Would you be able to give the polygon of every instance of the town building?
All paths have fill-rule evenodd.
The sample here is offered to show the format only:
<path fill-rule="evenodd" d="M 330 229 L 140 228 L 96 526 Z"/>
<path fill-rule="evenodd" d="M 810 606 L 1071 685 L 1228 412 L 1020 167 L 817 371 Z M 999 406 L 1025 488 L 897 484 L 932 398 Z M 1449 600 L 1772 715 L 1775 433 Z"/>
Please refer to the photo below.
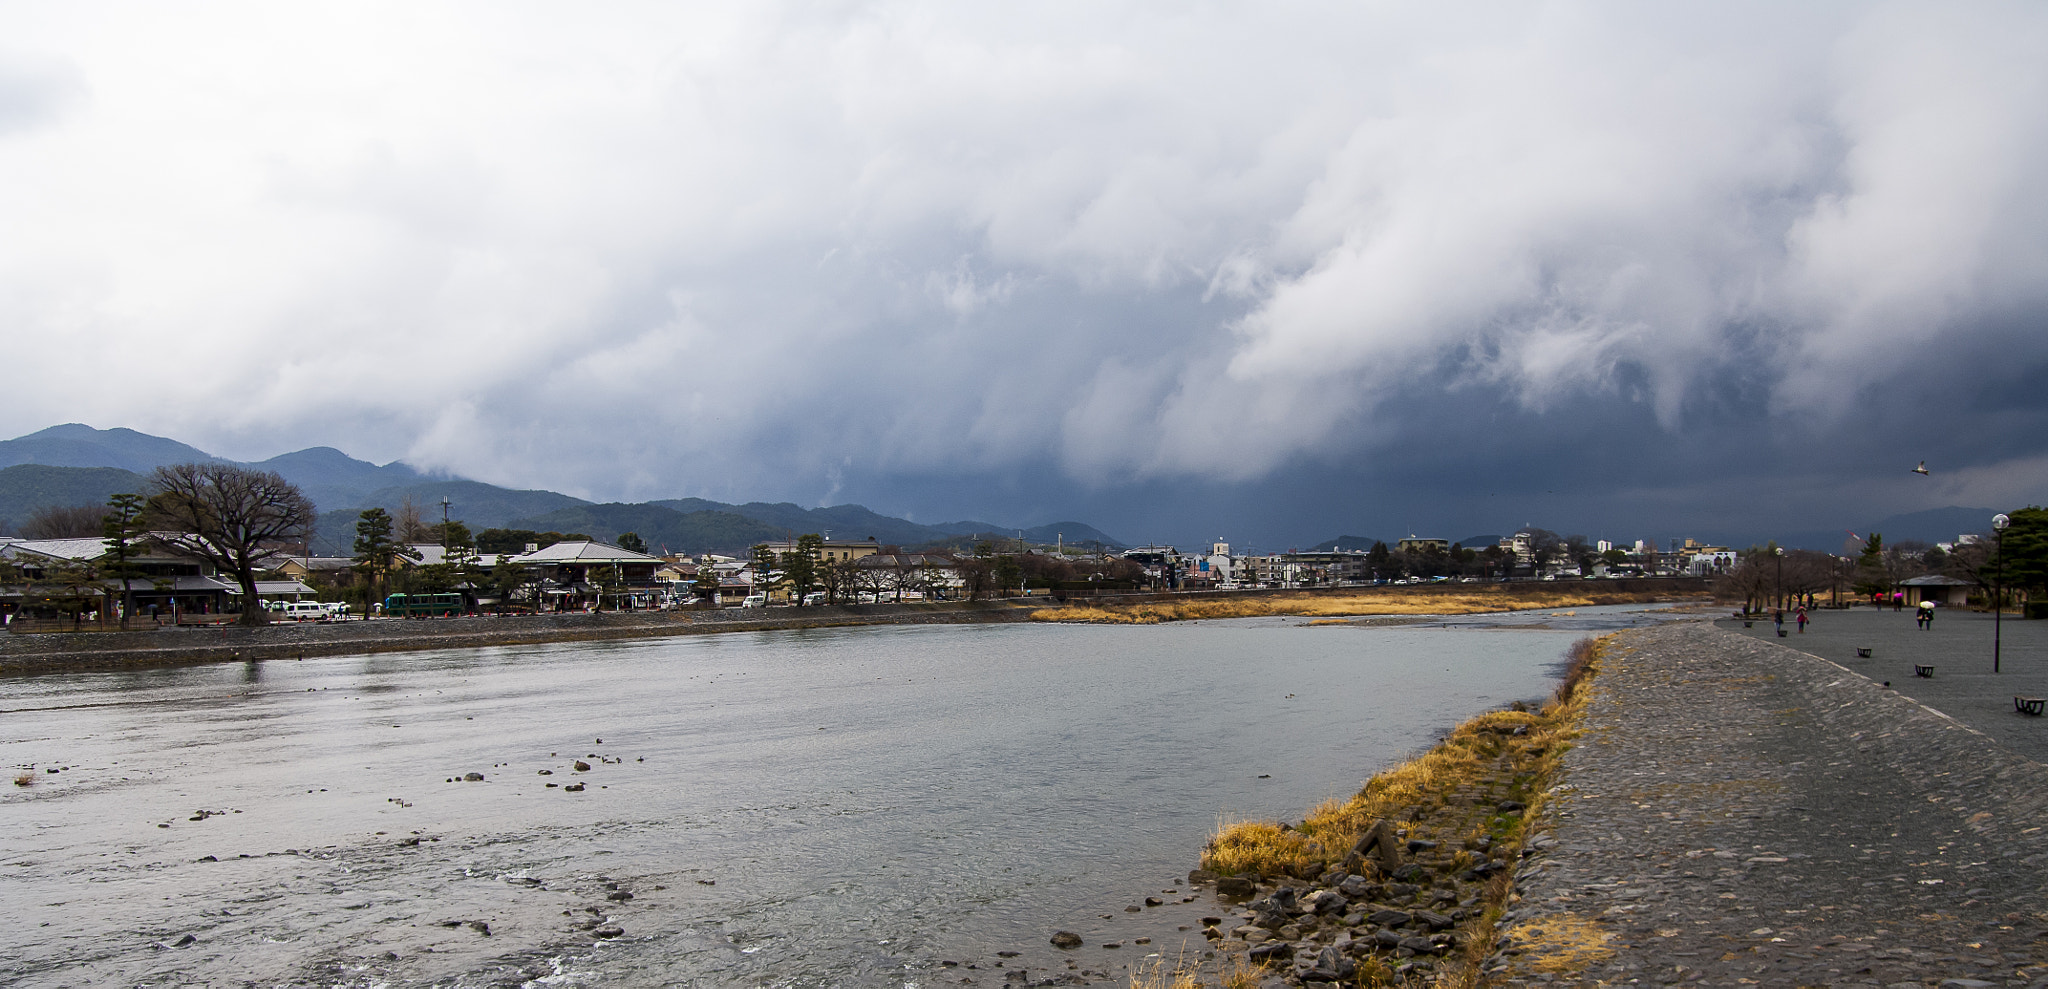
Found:
<path fill-rule="evenodd" d="M 592 540 L 561 541 L 535 551 L 511 557 L 510 563 L 531 569 L 537 578 L 536 593 L 542 611 L 586 610 L 600 608 L 636 609 L 662 607 L 670 602 L 669 585 L 657 579 L 654 571 L 664 563 L 659 557 Z"/>

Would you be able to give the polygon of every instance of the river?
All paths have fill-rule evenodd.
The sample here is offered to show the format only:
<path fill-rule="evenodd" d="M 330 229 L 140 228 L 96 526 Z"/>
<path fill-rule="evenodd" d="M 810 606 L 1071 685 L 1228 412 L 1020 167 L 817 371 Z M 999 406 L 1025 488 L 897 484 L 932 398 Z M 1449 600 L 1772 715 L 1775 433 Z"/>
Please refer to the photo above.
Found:
<path fill-rule="evenodd" d="M 1104 976 L 1175 936 L 1202 902 L 1175 909 L 1204 840 L 1225 817 L 1298 818 L 1480 711 L 1549 693 L 1565 646 L 1585 634 L 1657 619 L 1640 606 L 1466 618 L 1398 627 L 1310 626 L 1302 619 L 1251 619 L 1134 627 L 1028 624 L 806 630 L 313 659 L 0 680 L 0 751 L 20 784 L 0 788 L 0 983 L 29 986 L 106 984 L 903 986 L 944 984 L 1002 961 Z M 1096 955 L 1057 957 L 1045 940 L 1058 927 L 1083 932 Z M 1167 907 L 1123 911 L 1150 892 Z"/>

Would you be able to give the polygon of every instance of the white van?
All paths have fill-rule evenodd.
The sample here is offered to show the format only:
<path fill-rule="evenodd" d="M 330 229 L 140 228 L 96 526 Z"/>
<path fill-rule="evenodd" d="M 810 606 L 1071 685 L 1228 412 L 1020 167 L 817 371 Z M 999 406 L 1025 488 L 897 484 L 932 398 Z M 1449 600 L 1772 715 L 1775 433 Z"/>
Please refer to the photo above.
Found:
<path fill-rule="evenodd" d="M 740 606 L 742 608 L 750 608 L 765 607 L 767 603 L 767 596 L 764 594 L 753 594 L 745 596 Z"/>
<path fill-rule="evenodd" d="M 802 605 L 807 607 L 823 605 L 826 600 L 826 596 L 825 592 L 819 591 L 814 591 L 803 596 Z"/>
<path fill-rule="evenodd" d="M 315 601 L 294 601 L 286 604 L 281 611 L 281 616 L 296 621 L 305 620 L 326 621 L 331 614 L 326 603 Z"/>

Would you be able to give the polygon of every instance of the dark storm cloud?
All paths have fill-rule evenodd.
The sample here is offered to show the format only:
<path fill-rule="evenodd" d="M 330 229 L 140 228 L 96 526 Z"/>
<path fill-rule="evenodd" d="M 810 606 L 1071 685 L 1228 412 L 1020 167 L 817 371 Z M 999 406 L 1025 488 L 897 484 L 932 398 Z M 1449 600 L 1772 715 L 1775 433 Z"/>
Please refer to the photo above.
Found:
<path fill-rule="evenodd" d="M 0 53 L 0 105 L 14 64 L 73 66 L 80 100 L 0 138 L 1 217 L 0 298 L 22 398 L 2 414 L 21 432 L 62 417 L 155 428 L 235 456 L 321 443 L 499 481 L 611 497 L 854 499 L 923 516 L 1088 517 L 1128 537 L 1200 538 L 1232 525 L 1277 545 L 1352 531 L 1503 529 L 1526 521 L 1587 530 L 1812 517 L 1853 501 L 1858 513 L 2040 499 L 2048 286 L 2048 15 L 2035 5 L 1346 5 L 989 7 L 876 3 L 562 12 L 541 6 L 125 9 L 121 18 L 45 13 Z M 87 354 L 97 377 L 151 381 L 150 389 L 79 388 Z M 1922 458 L 1943 468 L 1933 479 L 1887 477 Z"/>

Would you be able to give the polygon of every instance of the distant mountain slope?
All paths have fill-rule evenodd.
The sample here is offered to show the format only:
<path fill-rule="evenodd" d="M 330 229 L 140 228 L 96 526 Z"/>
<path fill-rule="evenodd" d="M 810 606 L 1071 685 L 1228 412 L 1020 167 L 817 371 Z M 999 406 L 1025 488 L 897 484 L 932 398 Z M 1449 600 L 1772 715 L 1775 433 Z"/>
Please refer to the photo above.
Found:
<path fill-rule="evenodd" d="M 695 498 L 654 501 L 650 503 L 685 513 L 705 511 L 731 513 L 770 527 L 776 540 L 791 534 L 817 533 L 838 540 L 864 540 L 871 537 L 884 544 L 910 545 L 926 543 L 947 534 L 933 527 L 879 514 L 859 505 L 849 504 L 808 510 L 792 503 L 752 503 L 733 505 Z"/>
<path fill-rule="evenodd" d="M 20 526 L 33 511 L 41 507 L 104 504 L 114 494 L 140 492 L 146 488 L 146 479 L 138 473 L 113 467 L 69 467 L 34 464 L 19 464 L 0 469 L 0 531 L 12 531 Z"/>
<path fill-rule="evenodd" d="M 784 539 L 785 529 L 734 513 L 709 510 L 682 512 L 658 503 L 626 504 L 612 503 L 580 505 L 504 522 L 503 527 L 542 531 L 581 532 L 608 542 L 623 532 L 635 532 L 653 552 L 696 554 L 708 552 L 742 556 L 755 544 Z"/>
<path fill-rule="evenodd" d="M 362 501 L 377 491 L 432 480 L 405 464 L 396 462 L 381 466 L 352 458 L 332 447 L 313 447 L 250 464 L 254 468 L 276 472 L 297 486 L 318 505 L 324 508 L 336 508 Z"/>
<path fill-rule="evenodd" d="M 410 496 L 429 525 L 441 521 L 441 498 L 449 499 L 449 517 L 477 530 L 495 527 L 525 527 L 510 525 L 514 520 L 590 504 L 584 500 L 550 491 L 506 489 L 481 482 L 462 480 L 433 480 L 385 488 L 352 499 L 333 509 L 315 499 L 322 507 L 314 541 L 316 551 L 340 553 L 353 545 L 355 524 L 362 511 L 374 507 L 395 513 L 406 498 Z M 588 531 L 564 529 L 558 531 Z"/>
<path fill-rule="evenodd" d="M 299 487 L 320 510 L 313 541 L 317 552 L 346 552 L 354 537 L 354 524 L 361 510 L 377 506 L 393 512 L 409 496 L 429 523 L 440 520 L 442 497 L 450 500 L 450 515 L 475 529 L 507 527 L 586 532 L 604 539 L 635 530 L 653 546 L 664 533 L 676 551 L 738 551 L 759 542 L 814 532 L 845 540 L 869 539 L 908 547 L 977 538 L 1014 538 L 1017 529 L 974 521 L 929 525 L 883 515 L 856 504 L 809 509 L 788 502 L 732 505 L 692 497 L 633 505 L 600 505 L 552 491 L 508 489 L 477 481 L 426 476 L 405 463 L 373 464 L 328 447 L 313 447 L 244 466 L 276 472 Z M 101 430 L 74 422 L 0 442 L 0 468 L 31 464 L 59 470 L 115 469 L 140 476 L 166 464 L 225 460 L 180 442 L 123 428 Z M 141 476 L 86 482 L 70 475 L 32 472 L 16 475 L 11 497 L 0 491 L 0 519 L 21 518 L 36 507 L 102 502 L 108 494 L 141 489 Z M 1117 548 L 1123 544 L 1090 526 L 1068 520 L 1022 530 L 1030 542 L 1081 544 L 1093 541 Z"/>
<path fill-rule="evenodd" d="M 220 459 L 186 444 L 124 428 L 101 430 L 82 424 L 72 423 L 51 427 L 10 440 L 0 441 L 0 466 L 27 464 L 68 467 L 109 467 L 145 474 L 160 465 L 209 461 Z"/>
<path fill-rule="evenodd" d="M 124 428 L 102 429 L 75 423 L 55 426 L 11 440 L 0 441 L 0 467 L 27 464 L 80 468 L 114 468 L 146 475 L 158 466 L 181 463 L 227 461 L 181 442 Z M 296 485 L 324 511 L 363 502 L 379 489 L 431 480 L 404 463 L 380 465 L 354 459 L 331 447 L 315 447 L 244 465 L 277 473 Z"/>
<path fill-rule="evenodd" d="M 450 517 L 464 522 L 472 528 L 503 527 L 513 520 L 528 516 L 591 504 L 585 500 L 551 491 L 510 489 L 471 480 L 435 480 L 377 490 L 349 508 L 356 511 L 372 507 L 395 510 L 409 495 L 431 521 L 438 522 L 441 516 L 440 501 L 448 498 Z"/>
<path fill-rule="evenodd" d="M 752 503 L 733 505 L 695 498 L 655 501 L 651 503 L 684 512 L 710 511 L 736 514 L 776 528 L 775 538 L 808 533 L 828 534 L 834 540 L 863 540 L 871 538 L 881 543 L 910 547 L 960 543 L 963 537 L 1014 538 L 1020 530 L 985 522 L 967 521 L 927 525 L 879 514 L 863 506 L 850 504 L 808 510 L 792 503 Z M 1093 527 L 1079 522 L 1063 521 L 1022 529 L 1028 542 L 1048 544 L 1063 540 L 1070 545 L 1097 542 L 1120 549 L 1124 544 Z"/>

